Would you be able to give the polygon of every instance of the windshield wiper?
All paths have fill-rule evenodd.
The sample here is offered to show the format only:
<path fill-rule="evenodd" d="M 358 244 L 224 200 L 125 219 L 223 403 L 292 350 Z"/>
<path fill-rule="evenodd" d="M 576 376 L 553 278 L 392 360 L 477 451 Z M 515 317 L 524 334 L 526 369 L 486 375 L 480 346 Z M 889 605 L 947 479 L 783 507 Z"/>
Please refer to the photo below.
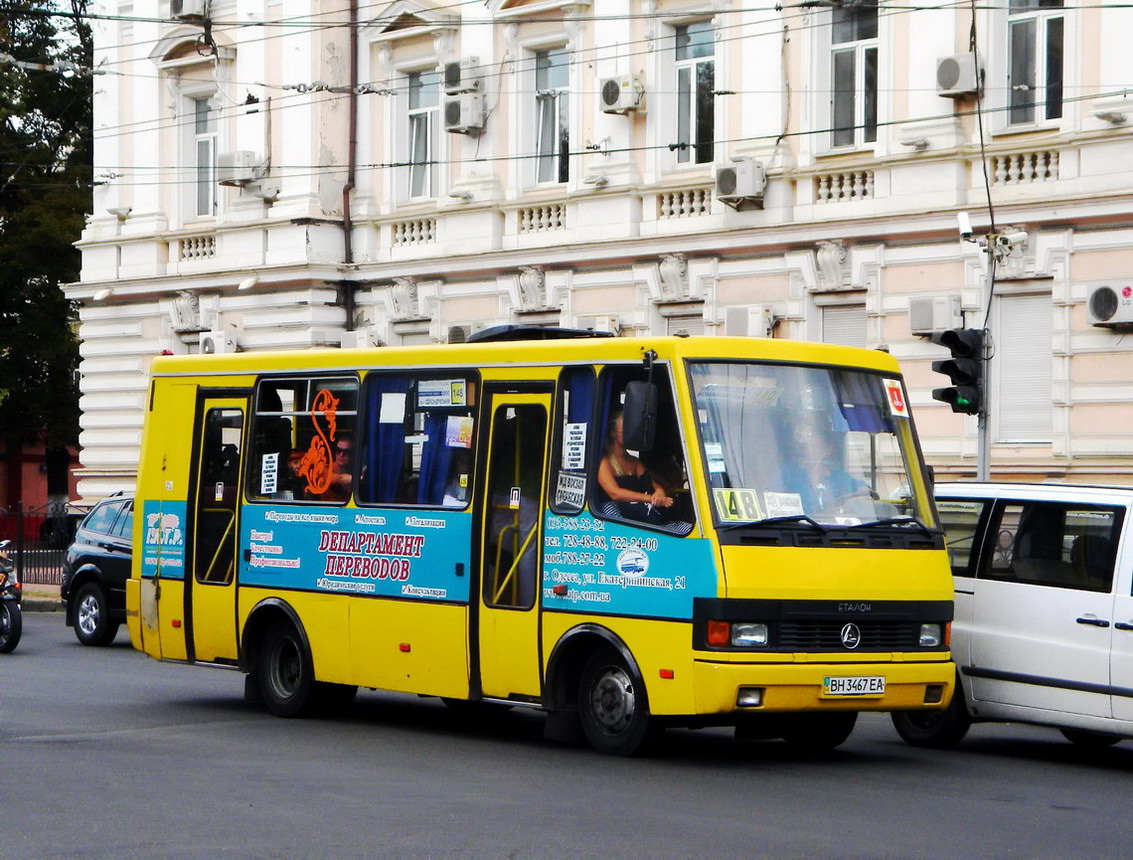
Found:
<path fill-rule="evenodd" d="M 896 525 L 914 525 L 927 536 L 931 536 L 936 533 L 917 518 L 909 516 L 903 517 L 894 517 L 859 523 L 846 527 L 851 530 L 877 526 Z"/>
<path fill-rule="evenodd" d="M 724 524 L 717 527 L 717 531 L 728 531 L 744 527 L 759 526 L 773 526 L 788 523 L 801 523 L 809 525 L 824 534 L 828 532 L 828 528 L 805 514 L 790 515 L 750 521 Z"/>

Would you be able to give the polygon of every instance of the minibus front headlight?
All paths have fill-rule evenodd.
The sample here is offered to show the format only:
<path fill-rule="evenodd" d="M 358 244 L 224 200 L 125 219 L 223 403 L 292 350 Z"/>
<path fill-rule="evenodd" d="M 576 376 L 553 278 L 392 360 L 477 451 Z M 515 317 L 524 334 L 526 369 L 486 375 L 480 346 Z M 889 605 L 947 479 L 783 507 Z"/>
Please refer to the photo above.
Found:
<path fill-rule="evenodd" d="M 920 625 L 919 645 L 922 647 L 940 647 L 943 643 L 942 625 L 938 623 L 928 623 Z"/>
<path fill-rule="evenodd" d="M 768 624 L 764 623 L 745 622 L 743 623 L 732 623 L 731 628 L 731 644 L 736 647 L 767 647 L 769 640 Z"/>

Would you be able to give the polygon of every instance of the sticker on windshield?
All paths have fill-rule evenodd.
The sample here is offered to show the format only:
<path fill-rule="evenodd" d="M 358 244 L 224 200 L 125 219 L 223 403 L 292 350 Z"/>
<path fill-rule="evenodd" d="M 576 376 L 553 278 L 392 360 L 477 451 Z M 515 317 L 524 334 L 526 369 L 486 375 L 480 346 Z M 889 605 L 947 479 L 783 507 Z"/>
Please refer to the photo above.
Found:
<path fill-rule="evenodd" d="M 737 488 L 718 488 L 713 490 L 713 496 L 719 519 L 725 522 L 745 522 L 763 519 L 758 500 L 757 492 L 753 489 Z"/>
<path fill-rule="evenodd" d="M 800 493 L 778 492 L 764 492 L 763 498 L 768 518 L 802 516 L 805 512 Z"/>
<path fill-rule="evenodd" d="M 886 379 L 882 381 L 885 387 L 890 409 L 892 414 L 899 417 L 908 417 L 908 409 L 904 393 L 903 387 L 900 380 Z"/>

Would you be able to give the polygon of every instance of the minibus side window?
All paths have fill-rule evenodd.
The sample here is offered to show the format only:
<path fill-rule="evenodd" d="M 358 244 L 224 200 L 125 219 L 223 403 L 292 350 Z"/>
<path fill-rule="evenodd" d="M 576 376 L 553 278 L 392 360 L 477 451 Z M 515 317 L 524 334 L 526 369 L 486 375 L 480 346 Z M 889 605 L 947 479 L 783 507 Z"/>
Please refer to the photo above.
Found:
<path fill-rule="evenodd" d="M 591 433 L 594 406 L 595 380 L 593 368 L 568 368 L 562 372 L 556 411 L 555 436 L 552 458 L 550 505 L 553 512 L 560 514 L 577 514 L 585 505 L 588 453 L 598 435 Z"/>
<path fill-rule="evenodd" d="M 250 464 L 249 498 L 253 500 L 296 500 L 340 503 L 348 500 L 355 472 L 355 426 L 359 381 L 354 377 L 290 377 L 281 379 L 263 379 L 257 388 L 252 426 L 252 453 Z"/>
<path fill-rule="evenodd" d="M 472 373 L 449 372 L 443 375 L 370 373 L 363 392 L 363 432 L 360 475 L 357 496 L 360 503 L 414 505 L 465 509 L 471 501 L 478 380 Z"/>
<path fill-rule="evenodd" d="M 679 421 L 667 367 L 655 365 L 650 379 L 657 388 L 657 417 L 655 443 L 650 451 L 622 451 L 617 444 L 617 429 L 628 382 L 644 381 L 650 378 L 639 365 L 625 367 L 611 366 L 603 370 L 599 383 L 600 392 L 598 433 L 593 434 L 595 453 L 593 457 L 596 479 L 592 484 L 591 510 L 599 517 L 629 522 L 683 536 L 692 532 L 694 516 L 683 454 Z M 614 484 L 642 500 L 611 498 L 610 474 Z M 662 490 L 661 503 L 655 506 L 643 498 L 657 493 Z M 607 489 L 603 488 L 603 462 L 608 464 Z"/>

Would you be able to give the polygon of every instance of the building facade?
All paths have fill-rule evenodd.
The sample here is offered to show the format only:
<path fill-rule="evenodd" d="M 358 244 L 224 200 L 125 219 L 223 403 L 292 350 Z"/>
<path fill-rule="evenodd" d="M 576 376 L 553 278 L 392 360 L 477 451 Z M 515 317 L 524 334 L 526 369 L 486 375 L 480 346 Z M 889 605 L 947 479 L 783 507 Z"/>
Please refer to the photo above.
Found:
<path fill-rule="evenodd" d="M 95 202 L 82 240 L 83 276 L 66 293 L 82 304 L 82 496 L 96 497 L 133 483 L 151 357 L 162 353 L 450 342 L 490 325 L 514 322 L 605 329 L 621 334 L 736 334 L 831 341 L 889 350 L 903 365 L 926 454 L 941 478 L 973 477 L 977 462 L 977 421 L 931 399 L 943 379 L 930 364 L 948 353 L 927 338 L 934 329 L 987 327 L 994 347 L 987 387 L 992 477 L 1128 483 L 1133 462 L 1133 342 L 1121 320 L 1133 320 L 1133 58 L 1123 35 L 1133 31 L 1133 9 L 1047 0 L 1019 0 L 972 9 L 942 2 L 816 3 L 775 9 L 729 0 L 489 0 L 485 1 L 161 0 L 157 19 L 132 0 L 104 0 L 96 6 Z"/>

